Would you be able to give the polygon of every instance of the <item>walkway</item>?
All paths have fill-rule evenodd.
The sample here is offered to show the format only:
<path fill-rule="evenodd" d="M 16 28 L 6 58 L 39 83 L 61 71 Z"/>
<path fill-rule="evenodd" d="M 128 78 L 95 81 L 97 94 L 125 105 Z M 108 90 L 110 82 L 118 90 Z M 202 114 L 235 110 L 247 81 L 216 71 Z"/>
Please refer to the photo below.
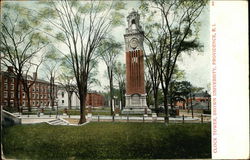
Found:
<path fill-rule="evenodd" d="M 97 122 L 98 121 L 102 122 L 107 121 L 126 122 L 164 122 L 164 117 L 140 116 L 123 116 L 125 115 L 119 116 L 108 116 L 104 115 L 96 116 L 98 115 L 90 116 L 91 115 L 87 116 L 86 117 L 88 121 L 93 121 Z M 36 115 L 19 115 L 18 113 L 14 114 L 20 118 L 21 118 L 21 123 L 24 124 L 30 124 L 46 122 L 52 121 L 58 119 L 80 119 L 80 116 L 78 115 L 53 115 L 40 115 L 39 117 Z M 185 116 L 184 119 L 184 123 L 201 123 L 201 117 L 193 117 L 195 118 Z M 183 121 L 183 117 L 181 116 L 177 116 L 174 118 L 175 117 L 171 117 L 169 118 L 170 122 L 175 123 L 182 123 Z M 210 120 L 210 118 L 204 118 L 203 121 L 205 122 L 209 122 Z"/>

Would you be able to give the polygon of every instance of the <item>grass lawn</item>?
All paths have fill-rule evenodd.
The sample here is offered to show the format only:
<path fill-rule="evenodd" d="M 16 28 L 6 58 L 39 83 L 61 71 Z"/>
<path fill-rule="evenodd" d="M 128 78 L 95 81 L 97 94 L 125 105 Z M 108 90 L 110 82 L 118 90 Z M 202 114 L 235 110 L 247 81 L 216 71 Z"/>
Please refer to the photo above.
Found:
<path fill-rule="evenodd" d="M 7 158 L 28 159 L 112 159 L 152 159 L 181 158 L 211 158 L 211 124 L 172 124 L 167 126 L 161 123 L 131 123 L 93 122 L 86 125 L 77 127 L 75 126 L 51 126 L 47 124 L 21 125 L 10 127 L 4 129 L 4 137 L 3 142 L 5 155 Z"/>

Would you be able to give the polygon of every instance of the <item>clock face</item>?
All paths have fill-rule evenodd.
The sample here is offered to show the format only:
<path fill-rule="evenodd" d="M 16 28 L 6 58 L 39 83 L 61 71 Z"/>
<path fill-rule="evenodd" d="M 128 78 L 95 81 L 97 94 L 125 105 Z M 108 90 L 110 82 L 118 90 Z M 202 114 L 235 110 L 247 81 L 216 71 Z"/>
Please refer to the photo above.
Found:
<path fill-rule="evenodd" d="M 130 47 L 135 48 L 137 47 L 139 42 L 138 39 L 134 38 L 133 37 L 130 41 Z"/>

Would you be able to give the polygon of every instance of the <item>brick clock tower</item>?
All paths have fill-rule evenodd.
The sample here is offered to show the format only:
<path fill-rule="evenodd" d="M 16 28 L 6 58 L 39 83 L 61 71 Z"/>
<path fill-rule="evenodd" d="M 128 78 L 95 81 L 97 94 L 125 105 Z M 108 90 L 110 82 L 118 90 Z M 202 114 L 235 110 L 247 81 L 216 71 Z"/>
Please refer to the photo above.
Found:
<path fill-rule="evenodd" d="M 124 35 L 125 40 L 126 60 L 126 95 L 125 93 L 126 101 L 126 105 L 122 112 L 124 114 L 140 114 L 151 113 L 151 110 L 147 108 L 146 101 L 146 97 L 144 81 L 144 73 L 143 44 L 143 40 L 144 40 L 142 27 L 141 27 L 139 22 L 140 18 L 140 16 L 133 8 L 133 11 L 128 15 L 127 20 L 128 24 L 128 28 L 126 28 L 126 32 Z"/>

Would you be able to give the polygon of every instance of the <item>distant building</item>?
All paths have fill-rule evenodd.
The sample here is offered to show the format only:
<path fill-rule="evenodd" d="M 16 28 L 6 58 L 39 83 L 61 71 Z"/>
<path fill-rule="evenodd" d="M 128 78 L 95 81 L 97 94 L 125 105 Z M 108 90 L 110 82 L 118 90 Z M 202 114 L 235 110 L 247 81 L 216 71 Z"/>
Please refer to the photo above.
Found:
<path fill-rule="evenodd" d="M 17 100 L 19 99 L 19 106 L 24 107 L 28 106 L 28 99 L 26 93 L 24 92 L 24 88 L 22 82 L 19 82 L 18 95 L 18 97 L 15 96 L 15 91 L 17 90 L 16 85 L 17 81 L 16 77 L 13 72 L 13 67 L 8 67 L 8 70 L 5 72 L 1 72 L 2 76 L 2 82 L 0 87 L 2 87 L 2 97 L 0 97 L 0 102 L 4 107 L 8 106 L 10 107 L 14 107 L 14 104 L 17 104 Z M 30 98 L 30 103 L 31 107 L 46 107 L 51 106 L 50 95 L 50 83 L 41 79 L 35 78 L 36 74 L 34 72 L 33 77 L 28 75 L 28 84 L 35 82 L 34 83 L 30 88 L 29 92 Z M 56 98 L 56 93 L 57 87 L 55 84 L 55 91 L 54 95 Z M 55 100 L 54 105 L 55 107 L 57 104 Z"/>
<path fill-rule="evenodd" d="M 94 92 L 89 92 L 91 93 L 88 93 L 86 98 L 87 100 L 86 104 L 89 106 L 96 107 L 104 106 L 104 96 L 98 93 Z"/>
<path fill-rule="evenodd" d="M 187 109 L 188 105 L 189 107 L 191 106 L 191 102 L 192 102 L 193 108 L 196 109 L 207 109 L 210 104 L 210 95 L 206 92 L 202 92 L 198 93 L 195 93 L 192 97 L 187 99 L 187 100 L 183 98 L 182 100 L 176 102 L 175 105 L 175 106 L 180 108 L 183 109 Z"/>
<path fill-rule="evenodd" d="M 104 96 L 99 93 L 92 91 L 88 93 L 86 99 L 86 106 L 96 107 L 100 107 L 104 106 Z M 58 96 L 57 94 L 58 100 L 58 106 L 62 108 L 67 108 L 69 107 L 69 103 L 68 92 L 62 87 L 60 87 L 58 91 Z M 71 105 L 72 109 L 78 109 L 80 106 L 80 101 L 76 93 L 74 92 L 73 91 L 71 98 Z"/>

